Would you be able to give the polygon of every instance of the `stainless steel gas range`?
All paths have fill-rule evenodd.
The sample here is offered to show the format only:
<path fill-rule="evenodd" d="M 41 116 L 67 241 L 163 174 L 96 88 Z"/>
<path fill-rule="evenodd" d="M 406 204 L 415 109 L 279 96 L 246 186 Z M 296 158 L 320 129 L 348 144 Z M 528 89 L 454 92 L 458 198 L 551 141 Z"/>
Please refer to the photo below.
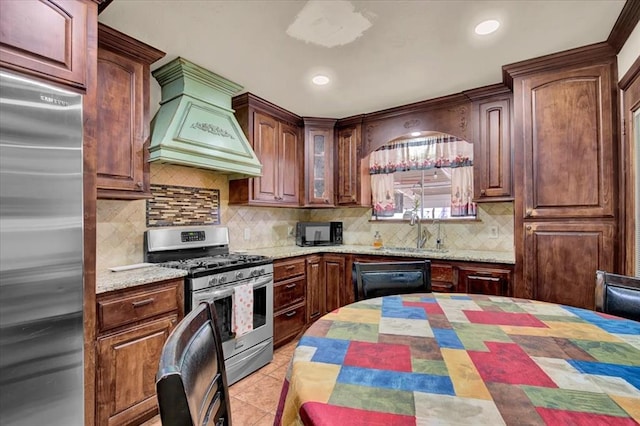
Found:
<path fill-rule="evenodd" d="M 145 232 L 144 253 L 146 262 L 155 263 L 161 266 L 186 270 L 188 274 L 185 279 L 185 312 L 189 312 L 196 305 L 202 301 L 214 301 L 220 325 L 228 382 L 232 384 L 270 362 L 273 357 L 273 262 L 270 257 L 230 252 L 228 231 L 227 227 L 203 226 L 201 227 L 152 229 Z M 250 331 L 240 335 L 234 332 L 234 293 L 242 287 L 247 290 L 249 283 L 253 289 L 253 324 Z"/>

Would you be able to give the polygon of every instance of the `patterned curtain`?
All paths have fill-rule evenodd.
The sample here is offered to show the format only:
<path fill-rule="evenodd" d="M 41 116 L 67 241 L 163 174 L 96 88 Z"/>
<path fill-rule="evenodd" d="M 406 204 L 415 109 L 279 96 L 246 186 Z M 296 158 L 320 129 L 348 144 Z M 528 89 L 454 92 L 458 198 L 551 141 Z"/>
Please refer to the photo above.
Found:
<path fill-rule="evenodd" d="M 446 167 L 452 169 L 451 216 L 458 216 L 475 215 L 476 205 L 471 201 L 473 196 L 473 144 L 450 135 L 439 135 L 410 139 L 405 139 L 389 143 L 370 154 L 370 169 L 373 203 L 373 208 L 376 215 L 383 216 L 392 216 L 396 208 L 394 198 L 393 173 L 411 170 L 425 170 Z"/>

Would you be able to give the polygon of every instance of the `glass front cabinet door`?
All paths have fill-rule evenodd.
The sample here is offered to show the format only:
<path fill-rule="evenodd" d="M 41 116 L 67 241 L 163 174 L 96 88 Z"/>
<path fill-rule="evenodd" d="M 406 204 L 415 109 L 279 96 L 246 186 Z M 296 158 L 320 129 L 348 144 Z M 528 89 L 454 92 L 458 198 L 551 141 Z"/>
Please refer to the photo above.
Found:
<path fill-rule="evenodd" d="M 334 197 L 333 158 L 334 129 L 335 119 L 309 118 L 305 118 L 305 158 L 306 162 L 305 167 L 305 203 L 307 206 L 326 207 L 331 207 L 335 206 Z"/>

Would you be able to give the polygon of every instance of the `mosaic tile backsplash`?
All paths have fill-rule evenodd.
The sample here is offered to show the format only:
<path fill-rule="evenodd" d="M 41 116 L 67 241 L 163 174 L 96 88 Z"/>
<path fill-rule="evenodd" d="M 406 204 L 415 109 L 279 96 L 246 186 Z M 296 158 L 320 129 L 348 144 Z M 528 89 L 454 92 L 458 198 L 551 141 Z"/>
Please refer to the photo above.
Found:
<path fill-rule="evenodd" d="M 154 227 L 204 225 L 220 225 L 220 191 L 216 189 L 151 184 L 150 189 L 154 198 L 147 200 L 146 209 L 147 226 Z"/>
<path fill-rule="evenodd" d="M 298 221 L 315 221 L 336 220 L 344 222 L 344 244 L 371 245 L 376 231 L 380 232 L 386 246 L 415 247 L 418 230 L 407 223 L 385 223 L 370 221 L 370 208 L 304 209 L 228 206 L 229 192 L 227 175 L 205 170 L 173 165 L 152 163 L 150 180 L 153 185 L 165 185 L 219 190 L 220 224 L 229 228 L 231 250 L 250 249 L 295 245 L 295 238 L 288 233 Z M 117 266 L 143 262 L 143 233 L 147 229 L 145 200 L 97 200 L 97 270 Z M 514 252 L 514 223 L 512 203 L 485 203 L 478 205 L 478 220 L 467 222 L 440 223 L 440 230 L 445 248 Z M 434 247 L 439 223 L 423 222 L 423 226 L 431 236 L 426 243 L 426 247 Z M 492 238 L 491 227 L 498 229 L 497 238 Z"/>

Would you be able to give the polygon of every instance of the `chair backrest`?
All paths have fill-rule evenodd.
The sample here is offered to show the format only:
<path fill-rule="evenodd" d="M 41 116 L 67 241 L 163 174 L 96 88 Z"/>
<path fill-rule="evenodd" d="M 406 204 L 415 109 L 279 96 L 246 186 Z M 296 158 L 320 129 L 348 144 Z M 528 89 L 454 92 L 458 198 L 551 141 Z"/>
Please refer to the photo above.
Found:
<path fill-rule="evenodd" d="M 595 295 L 596 303 L 596 310 L 602 312 L 633 320 L 640 321 L 640 279 L 633 277 L 609 273 L 598 270 L 596 273 L 596 291 Z"/>
<path fill-rule="evenodd" d="M 212 303 L 202 302 L 191 311 L 176 327 L 169 336 L 163 348 L 156 378 L 156 388 L 161 421 L 163 426 L 178 426 L 231 425 L 230 404 L 224 359 L 215 308 Z"/>
<path fill-rule="evenodd" d="M 401 262 L 381 262 L 377 263 L 353 262 L 353 272 L 354 288 L 356 300 L 360 300 L 389 295 L 398 294 L 418 293 L 431 292 L 431 264 L 430 260 L 419 260 L 421 261 Z"/>

